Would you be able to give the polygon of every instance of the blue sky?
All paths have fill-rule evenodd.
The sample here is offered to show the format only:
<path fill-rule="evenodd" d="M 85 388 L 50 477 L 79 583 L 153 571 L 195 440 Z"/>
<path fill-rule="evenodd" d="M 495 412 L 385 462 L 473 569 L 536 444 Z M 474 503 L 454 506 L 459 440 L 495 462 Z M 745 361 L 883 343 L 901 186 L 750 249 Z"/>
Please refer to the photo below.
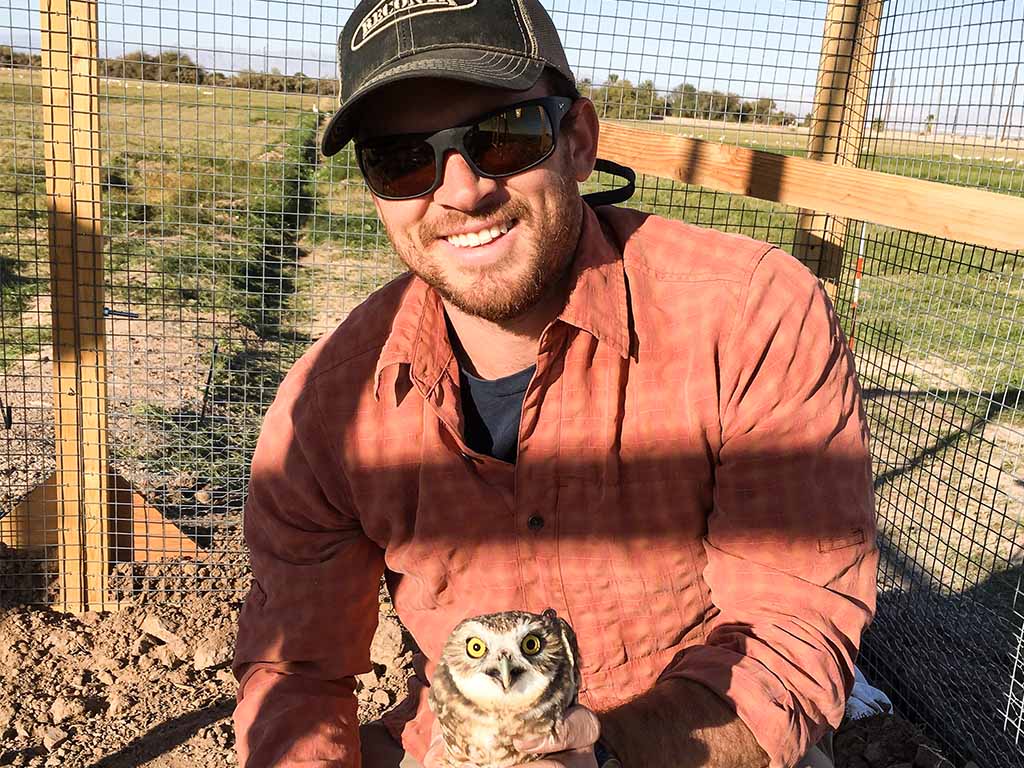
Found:
<path fill-rule="evenodd" d="M 558 26 L 576 75 L 602 82 L 610 71 L 638 82 L 649 78 L 665 91 L 684 80 L 704 89 L 730 90 L 746 98 L 772 97 L 784 108 L 803 115 L 812 105 L 826 0 L 542 0 Z M 1021 66 L 1024 41 L 1024 0 L 889 0 L 876 63 L 874 113 L 887 116 L 890 125 L 916 125 L 935 113 L 938 125 L 958 128 L 1000 127 L 1008 115 L 1019 137 L 1024 108 L 1024 72 L 1019 73 L 1012 109 L 1009 105 L 1014 71 Z M 113 56 L 136 50 L 183 49 L 208 67 L 229 71 L 246 68 L 333 75 L 336 34 L 355 3 L 349 0 L 328 4 L 290 0 L 100 0 L 102 53 Z M 9 0 L 9 21 L 0 8 L 0 38 L 19 47 L 38 48 L 38 0 Z"/>

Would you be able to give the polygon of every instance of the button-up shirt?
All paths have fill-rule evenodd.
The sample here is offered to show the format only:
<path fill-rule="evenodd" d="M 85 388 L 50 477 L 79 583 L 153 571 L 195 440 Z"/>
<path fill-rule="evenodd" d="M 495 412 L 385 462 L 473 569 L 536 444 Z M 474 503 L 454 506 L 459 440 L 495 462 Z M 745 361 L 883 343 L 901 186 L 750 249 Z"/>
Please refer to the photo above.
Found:
<path fill-rule="evenodd" d="M 620 706 L 662 680 L 683 677 L 707 686 L 733 707 L 777 767 L 792 765 L 842 714 L 861 634 L 874 613 L 877 557 L 868 434 L 851 355 L 830 303 L 814 276 L 795 259 L 769 244 L 610 206 L 586 211 L 565 306 L 539 339 L 535 372 L 524 397 L 515 465 L 477 454 L 463 442 L 458 365 L 447 334 L 443 305 L 435 290 L 409 274 L 380 289 L 293 365 L 266 417 L 253 461 L 244 522 L 254 581 L 241 615 L 234 668 L 241 682 L 235 716 L 241 762 L 247 766 L 357 765 L 359 755 L 354 677 L 370 669 L 369 646 L 377 621 L 378 582 L 385 573 L 396 610 L 426 657 L 425 683 L 451 629 L 464 617 L 509 609 L 556 610 L 578 635 L 583 683 L 581 703 L 597 711 Z M 411 697 L 387 721 L 416 758 L 426 751 L 433 720 L 420 684 L 413 680 Z"/>

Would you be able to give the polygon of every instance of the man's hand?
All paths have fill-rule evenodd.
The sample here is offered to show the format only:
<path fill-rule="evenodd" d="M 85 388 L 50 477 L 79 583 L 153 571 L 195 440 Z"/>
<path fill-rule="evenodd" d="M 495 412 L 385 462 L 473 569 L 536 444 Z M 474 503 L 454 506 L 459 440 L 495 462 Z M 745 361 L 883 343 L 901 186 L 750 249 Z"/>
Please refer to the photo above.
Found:
<path fill-rule="evenodd" d="M 515 742 L 515 746 L 523 752 L 545 756 L 543 759 L 523 764 L 513 768 L 597 768 L 593 747 L 599 737 L 600 725 L 596 715 L 583 706 L 575 706 L 568 710 L 565 718 L 554 735 L 535 742 Z M 445 748 L 439 728 L 434 728 L 432 741 L 423 761 L 424 768 L 449 768 L 444 760 Z M 466 763 L 452 768 L 478 768 L 472 764 Z"/>
<path fill-rule="evenodd" d="M 585 707 L 577 705 L 569 709 L 562 723 L 558 726 L 554 735 L 534 742 L 515 742 L 515 746 L 522 751 L 532 754 L 544 755 L 544 759 L 524 764 L 520 768 L 598 768 L 594 752 L 594 746 L 600 734 L 600 724 L 596 715 Z"/>
<path fill-rule="evenodd" d="M 423 768 L 448 768 L 448 764 L 445 760 L 445 744 L 435 720 L 435 724 L 432 730 L 432 740 L 427 752 L 424 756 L 423 763 Z"/>

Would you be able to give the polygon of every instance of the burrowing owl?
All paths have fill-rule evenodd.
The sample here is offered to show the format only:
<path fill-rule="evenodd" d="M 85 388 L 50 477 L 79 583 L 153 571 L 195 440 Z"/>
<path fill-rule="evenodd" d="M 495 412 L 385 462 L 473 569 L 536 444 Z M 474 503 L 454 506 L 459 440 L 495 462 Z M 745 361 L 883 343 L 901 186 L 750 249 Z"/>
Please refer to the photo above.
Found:
<path fill-rule="evenodd" d="M 549 610 L 542 615 L 513 611 L 485 615 L 465 620 L 455 627 L 445 645 L 430 686 L 429 701 L 444 734 L 447 762 L 454 767 L 468 761 L 483 768 L 504 768 L 537 758 L 517 751 L 512 741 L 550 735 L 567 708 L 576 703 L 580 682 L 576 638 L 569 624 Z"/>

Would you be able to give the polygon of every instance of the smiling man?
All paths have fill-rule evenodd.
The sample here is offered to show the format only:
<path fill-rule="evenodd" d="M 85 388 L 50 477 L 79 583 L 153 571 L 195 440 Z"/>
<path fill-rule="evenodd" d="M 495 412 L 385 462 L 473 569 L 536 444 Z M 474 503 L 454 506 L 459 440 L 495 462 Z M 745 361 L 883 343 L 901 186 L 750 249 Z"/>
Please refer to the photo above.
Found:
<path fill-rule="evenodd" d="M 862 632 L 873 615 L 877 556 L 867 431 L 851 357 L 831 306 L 812 274 L 774 246 L 607 205 L 578 191 L 595 167 L 599 125 L 592 103 L 580 97 L 552 21 L 536 0 L 377 0 L 358 5 L 339 37 L 341 106 L 324 133 L 323 152 L 332 156 L 350 142 L 388 236 L 410 271 L 373 295 L 294 365 L 268 412 L 254 458 L 244 523 L 255 581 L 241 616 L 234 668 L 240 683 L 235 719 L 242 766 L 437 766 L 441 750 L 425 690 L 448 632 L 467 616 L 506 610 L 556 611 L 576 628 L 583 681 L 579 705 L 549 742 L 533 745 L 538 767 L 828 766 L 827 735 L 841 720 Z M 367 671 L 382 573 L 398 613 L 424 653 L 407 700 L 378 723 L 358 725 L 354 676 Z"/>

